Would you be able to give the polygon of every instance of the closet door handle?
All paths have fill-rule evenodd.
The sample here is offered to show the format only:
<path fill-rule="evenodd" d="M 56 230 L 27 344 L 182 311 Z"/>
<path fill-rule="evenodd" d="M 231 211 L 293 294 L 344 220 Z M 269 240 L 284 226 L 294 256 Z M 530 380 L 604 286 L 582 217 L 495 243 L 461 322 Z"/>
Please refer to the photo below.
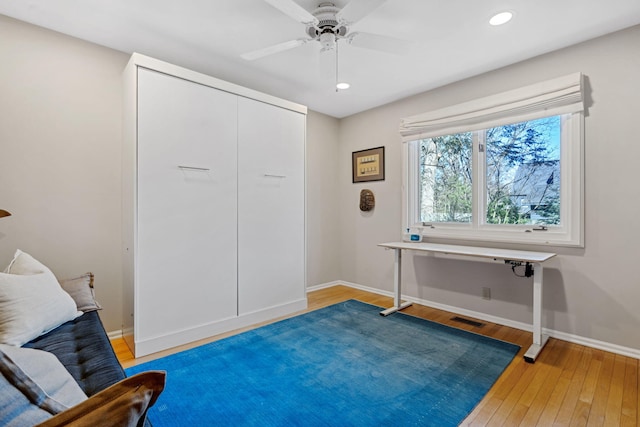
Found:
<path fill-rule="evenodd" d="M 265 173 L 264 176 L 267 177 L 282 178 L 286 178 L 286 175 L 276 174 Z"/>
<path fill-rule="evenodd" d="M 191 166 L 178 165 L 178 168 L 184 170 L 191 170 L 206 171 L 210 171 L 210 168 L 197 167 Z"/>

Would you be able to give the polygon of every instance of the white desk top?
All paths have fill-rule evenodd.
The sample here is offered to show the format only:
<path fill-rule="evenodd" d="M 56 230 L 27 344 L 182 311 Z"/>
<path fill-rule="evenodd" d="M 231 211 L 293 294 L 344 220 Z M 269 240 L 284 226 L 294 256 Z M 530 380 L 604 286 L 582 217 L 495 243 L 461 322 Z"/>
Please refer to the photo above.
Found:
<path fill-rule="evenodd" d="M 417 243 L 411 242 L 390 242 L 377 245 L 385 248 L 409 250 L 438 253 L 495 259 L 539 263 L 546 261 L 557 254 L 553 253 L 526 251 L 465 246 L 422 242 Z"/>

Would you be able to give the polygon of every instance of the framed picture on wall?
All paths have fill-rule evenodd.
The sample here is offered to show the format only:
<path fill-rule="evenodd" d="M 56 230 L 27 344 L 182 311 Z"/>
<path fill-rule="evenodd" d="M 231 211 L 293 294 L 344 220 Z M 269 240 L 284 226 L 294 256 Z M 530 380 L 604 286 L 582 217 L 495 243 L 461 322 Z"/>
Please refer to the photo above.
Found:
<path fill-rule="evenodd" d="M 352 182 L 355 183 L 360 182 L 379 181 L 385 179 L 384 150 L 384 146 L 375 148 L 353 152 L 352 155 Z"/>

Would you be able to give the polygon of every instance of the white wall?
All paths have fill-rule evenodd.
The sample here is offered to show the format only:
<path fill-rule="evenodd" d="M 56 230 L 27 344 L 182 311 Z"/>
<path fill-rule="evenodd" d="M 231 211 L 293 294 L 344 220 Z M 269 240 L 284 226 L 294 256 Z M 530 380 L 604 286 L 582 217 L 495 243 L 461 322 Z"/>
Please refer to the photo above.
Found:
<path fill-rule="evenodd" d="M 120 169 L 121 149 L 121 91 L 120 76 L 128 58 L 125 54 L 53 32 L 0 15 L 0 208 L 10 211 L 13 215 L 0 221 L 0 270 L 5 268 L 17 247 L 24 250 L 51 268 L 59 278 L 74 277 L 91 270 L 96 276 L 96 295 L 105 309 L 100 313 L 107 331 L 121 328 L 121 208 Z"/>
<path fill-rule="evenodd" d="M 543 326 L 566 333 L 640 350 L 640 311 L 637 307 L 640 300 L 640 279 L 636 267 L 640 259 L 640 221 L 636 218 L 640 208 L 637 167 L 640 151 L 637 135 L 640 86 L 640 25 L 632 28 L 425 93 L 343 119 L 340 124 L 339 174 L 341 185 L 341 279 L 390 292 L 393 285 L 393 254 L 375 246 L 380 242 L 398 240 L 401 236 L 401 145 L 398 134 L 399 120 L 404 117 L 579 71 L 588 77 L 588 115 L 585 122 L 586 249 L 547 248 L 561 254 L 545 270 L 545 283 Z M 531 324 L 531 279 L 517 279 L 506 266 L 501 265 L 406 256 L 404 271 L 405 293 L 422 299 Z M 387 159 L 387 178 L 383 183 L 351 184 L 351 152 L 385 144 Z M 376 197 L 376 209 L 371 215 L 361 214 L 357 204 L 359 190 L 366 187 L 372 189 Z M 481 299 L 481 287 L 491 287 L 493 299 L 488 301 Z M 533 246 L 525 249 L 542 250 Z"/>
<path fill-rule="evenodd" d="M 307 164 L 307 214 L 307 287 L 333 281 L 338 278 L 340 260 L 338 247 L 340 208 L 338 204 L 339 178 L 337 173 L 336 160 L 339 155 L 338 133 L 339 125 L 339 120 L 310 110 L 307 119 L 307 144 L 306 148 Z"/>

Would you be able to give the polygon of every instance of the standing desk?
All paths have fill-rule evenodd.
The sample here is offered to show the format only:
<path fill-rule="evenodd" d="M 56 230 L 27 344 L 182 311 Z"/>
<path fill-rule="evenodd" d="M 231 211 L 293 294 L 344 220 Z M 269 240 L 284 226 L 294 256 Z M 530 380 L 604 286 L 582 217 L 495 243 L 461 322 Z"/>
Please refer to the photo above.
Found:
<path fill-rule="evenodd" d="M 412 302 L 401 302 L 401 281 L 402 251 L 406 250 L 436 254 L 444 254 L 467 257 L 474 257 L 488 259 L 496 261 L 503 261 L 507 264 L 516 265 L 525 264 L 528 271 L 530 266 L 533 277 L 533 343 L 524 355 L 525 362 L 533 363 L 548 340 L 548 336 L 542 334 L 541 318 L 542 314 L 542 305 L 543 263 L 556 255 L 555 253 L 525 251 L 441 244 L 419 242 L 421 243 L 405 242 L 390 242 L 377 245 L 386 248 L 395 250 L 394 279 L 394 306 L 381 312 L 383 317 L 410 306 Z"/>

